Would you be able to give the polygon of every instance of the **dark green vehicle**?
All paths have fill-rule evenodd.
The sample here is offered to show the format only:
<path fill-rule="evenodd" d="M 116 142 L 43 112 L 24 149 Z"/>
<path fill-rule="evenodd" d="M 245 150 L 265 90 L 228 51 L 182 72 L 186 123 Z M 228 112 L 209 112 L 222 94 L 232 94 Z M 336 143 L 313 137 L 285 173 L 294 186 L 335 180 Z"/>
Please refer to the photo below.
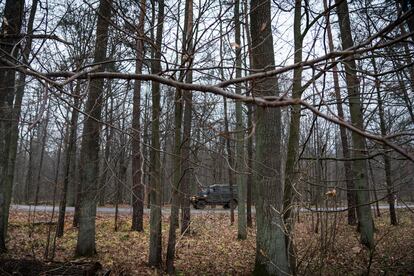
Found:
<path fill-rule="evenodd" d="M 215 184 L 203 189 L 196 195 L 191 197 L 190 200 L 195 209 L 203 209 L 207 205 L 223 205 L 223 208 L 228 209 L 231 205 L 234 209 L 237 205 L 237 186 L 233 186 L 233 195 L 230 191 L 230 186 L 227 184 Z"/>

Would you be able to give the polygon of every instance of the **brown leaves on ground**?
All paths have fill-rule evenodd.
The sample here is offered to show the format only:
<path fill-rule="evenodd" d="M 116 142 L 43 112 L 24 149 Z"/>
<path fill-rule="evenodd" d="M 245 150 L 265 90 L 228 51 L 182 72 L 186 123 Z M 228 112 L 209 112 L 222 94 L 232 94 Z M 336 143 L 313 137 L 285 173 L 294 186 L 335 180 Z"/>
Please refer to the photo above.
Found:
<path fill-rule="evenodd" d="M 296 223 L 294 236 L 299 274 L 350 275 L 364 275 L 368 270 L 375 275 L 383 274 L 392 275 L 414 273 L 414 214 L 400 211 L 400 226 L 389 226 L 386 214 L 376 220 L 376 248 L 372 253 L 359 245 L 357 232 L 354 227 L 345 225 L 345 214 L 321 214 L 319 218 L 314 214 L 306 213 L 300 215 L 300 220 Z M 201 214 L 193 215 L 190 234 L 183 236 L 177 231 L 176 263 L 177 274 L 194 275 L 248 275 L 253 269 L 255 257 L 255 231 L 249 230 L 248 240 L 237 240 L 237 220 L 232 227 L 229 222 L 229 215 L 209 212 Z M 131 225 L 129 216 L 120 216 L 118 232 L 114 232 L 114 215 L 98 215 L 96 228 L 97 254 L 92 260 L 98 261 L 107 269 L 112 269 L 112 275 L 152 275 L 161 273 L 147 266 L 149 234 L 148 219 L 146 216 L 144 233 L 130 231 Z M 54 234 L 54 224 L 42 223 L 28 224 L 28 213 L 12 211 L 10 218 L 9 252 L 8 257 L 15 258 L 34 257 L 39 260 L 43 258 L 49 227 Z M 72 261 L 76 244 L 77 230 L 71 226 L 72 216 L 67 216 L 66 221 L 65 236 L 56 241 L 55 261 Z M 167 248 L 168 217 L 163 217 L 163 252 Z M 37 213 L 36 222 L 49 222 L 51 214 Z M 318 233 L 314 231 L 318 220 Z"/>
<path fill-rule="evenodd" d="M 346 224 L 346 218 L 345 214 L 320 214 L 318 228 L 316 233 L 316 222 L 318 219 L 316 214 L 310 215 L 311 214 L 302 215 L 300 222 L 295 225 L 295 243 L 298 253 L 299 270 L 299 274 L 346 275 L 412 275 L 414 271 L 414 214 L 407 211 L 399 211 L 400 224 L 392 227 L 389 223 L 389 217 L 387 213 L 383 213 L 382 217 L 375 219 L 375 240 L 376 244 L 374 250 L 370 251 L 359 243 L 359 234 L 354 227 Z"/>

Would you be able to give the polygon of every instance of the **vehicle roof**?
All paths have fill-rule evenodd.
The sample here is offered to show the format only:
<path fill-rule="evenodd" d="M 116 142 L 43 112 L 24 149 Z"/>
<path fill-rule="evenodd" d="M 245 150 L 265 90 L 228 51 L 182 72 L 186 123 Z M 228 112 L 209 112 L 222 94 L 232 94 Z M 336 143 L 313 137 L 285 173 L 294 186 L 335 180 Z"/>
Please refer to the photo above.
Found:
<path fill-rule="evenodd" d="M 230 185 L 228 184 L 214 184 L 212 185 L 208 186 L 210 187 L 230 187 Z M 233 185 L 233 187 L 237 187 L 237 185 Z"/>

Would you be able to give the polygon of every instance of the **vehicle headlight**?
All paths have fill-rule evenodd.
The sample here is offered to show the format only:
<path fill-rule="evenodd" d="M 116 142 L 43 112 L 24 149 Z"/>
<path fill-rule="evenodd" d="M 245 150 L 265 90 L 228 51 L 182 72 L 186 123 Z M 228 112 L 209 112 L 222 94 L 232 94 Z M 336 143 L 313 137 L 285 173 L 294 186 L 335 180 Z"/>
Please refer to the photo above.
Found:
<path fill-rule="evenodd" d="M 208 195 L 203 195 L 204 198 L 208 197 L 206 196 Z"/>

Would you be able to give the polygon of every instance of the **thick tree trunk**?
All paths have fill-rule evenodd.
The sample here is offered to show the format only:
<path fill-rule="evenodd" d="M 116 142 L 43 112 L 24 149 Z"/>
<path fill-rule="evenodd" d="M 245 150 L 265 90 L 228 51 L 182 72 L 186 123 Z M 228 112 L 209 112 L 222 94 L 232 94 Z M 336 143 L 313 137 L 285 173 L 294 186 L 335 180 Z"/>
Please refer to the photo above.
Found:
<path fill-rule="evenodd" d="M 7 234 L 8 215 L 12 188 L 10 181 L 7 181 L 10 170 L 14 165 L 10 164 L 9 154 L 14 150 L 9 147 L 12 141 L 13 115 L 13 105 L 15 94 L 15 71 L 2 62 L 0 62 L 0 252 L 6 251 L 6 246 L 5 241 Z M 13 38 L 13 35 L 19 35 L 22 24 L 24 5 L 24 0 L 6 0 L 3 16 L 3 22 L 0 30 L 0 34 L 10 34 L 11 38 L 2 38 L 0 46 L 1 50 L 0 57 L 9 60 L 9 55 L 13 58 L 17 58 L 17 49 L 15 48 L 18 38 Z"/>
<path fill-rule="evenodd" d="M 81 191 L 79 225 L 79 229 L 76 250 L 76 255 L 81 256 L 89 256 L 96 253 L 95 236 L 96 197 L 97 195 L 97 180 L 99 177 L 99 147 L 100 127 L 99 123 L 101 116 L 103 88 L 104 79 L 95 79 L 90 82 L 85 112 L 89 115 L 85 120 L 82 139 L 81 150 L 81 162 L 80 171 Z M 99 5 L 96 37 L 97 35 L 94 56 L 94 63 L 99 63 L 105 61 L 108 39 L 110 16 L 111 18 L 112 0 L 101 0 Z"/>
<path fill-rule="evenodd" d="M 158 268 L 162 266 L 162 246 L 161 225 L 162 221 L 161 210 L 162 198 L 160 162 L 160 109 L 160 83 L 153 81 L 152 84 L 152 136 L 151 147 L 152 145 L 150 161 L 151 159 L 150 182 L 151 187 L 150 196 L 151 200 L 150 207 L 150 233 L 149 256 L 149 265 Z M 158 8 L 157 31 L 154 52 L 155 50 L 154 58 L 151 63 L 151 73 L 154 74 L 161 72 L 161 52 L 163 31 L 164 15 L 164 1 L 160 0 L 158 3 Z"/>
<path fill-rule="evenodd" d="M 256 260 L 254 272 L 257 275 L 281 275 L 285 273 L 289 274 L 290 270 L 286 250 L 285 235 L 283 230 L 282 205 L 281 163 L 280 159 L 281 153 L 281 113 L 279 108 L 268 108 L 258 107 L 256 111 L 256 118 L 257 122 L 256 129 L 255 188 L 256 217 L 257 223 L 256 252 Z M 271 25 L 271 6 L 269 0 L 251 0 L 251 24 L 253 69 L 262 70 L 273 68 L 274 64 L 274 55 Z M 256 97 L 279 94 L 277 77 L 269 77 L 264 79 L 255 80 L 253 84 L 253 94 Z"/>
<path fill-rule="evenodd" d="M 11 195 L 14 178 L 17 150 L 19 134 L 19 124 L 21 113 L 21 107 L 25 88 L 26 80 L 26 75 L 20 72 L 17 82 L 16 93 L 13 107 L 11 117 L 11 128 L 9 150 L 9 157 L 7 169 L 7 173 L 5 181 L 6 194 L 6 203 L 4 213 L 5 213 L 6 233 L 7 231 L 7 225 L 9 212 L 9 208 L 11 201 Z M 27 28 L 27 33 L 32 33 L 33 29 L 33 24 L 35 17 L 37 7 L 38 3 L 38 0 L 33 0 L 30 12 Z M 22 63 L 27 65 L 29 61 L 29 57 L 32 45 L 32 40 L 29 36 L 26 41 L 26 44 L 22 52 Z"/>
<path fill-rule="evenodd" d="M 141 123 L 140 125 L 141 113 L 140 107 L 141 101 L 141 80 L 135 80 L 134 87 L 132 123 L 132 178 L 132 205 L 133 209 L 132 222 L 132 231 L 143 231 L 143 219 L 144 197 L 144 185 L 142 179 L 142 164 L 141 141 L 140 137 L 141 135 Z M 141 0 L 140 5 L 140 15 L 138 25 L 138 37 L 136 44 L 136 61 L 135 74 L 141 74 L 144 55 L 144 40 L 143 42 L 146 11 L 146 0 Z"/>
<path fill-rule="evenodd" d="M 366 172 L 366 163 L 363 159 L 366 155 L 366 151 L 365 138 L 357 133 L 352 132 L 352 157 L 359 159 L 354 161 L 352 167 L 357 197 L 357 211 L 359 223 L 360 235 L 360 242 L 370 248 L 374 248 L 374 241 L 373 237 L 374 227 L 371 211 L 371 207 L 369 203 L 368 179 Z M 349 100 L 351 119 L 354 126 L 360 129 L 364 129 L 361 98 L 359 87 L 359 81 L 356 75 L 356 63 L 354 58 L 344 62 Z M 337 10 L 343 50 L 353 47 L 353 42 L 349 16 L 348 5 L 346 1 L 338 0 L 334 1 L 338 5 Z"/>

